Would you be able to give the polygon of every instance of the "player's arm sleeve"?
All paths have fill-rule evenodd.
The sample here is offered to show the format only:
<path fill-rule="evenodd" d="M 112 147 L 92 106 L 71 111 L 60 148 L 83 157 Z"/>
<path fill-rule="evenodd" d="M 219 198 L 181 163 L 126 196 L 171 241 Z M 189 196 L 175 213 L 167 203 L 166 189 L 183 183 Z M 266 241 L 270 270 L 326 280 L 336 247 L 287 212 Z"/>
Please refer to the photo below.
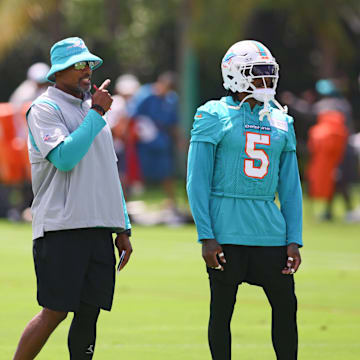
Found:
<path fill-rule="evenodd" d="M 193 127 L 191 131 L 191 142 L 208 142 L 217 145 L 221 139 L 223 135 L 223 124 L 220 120 L 217 114 L 207 110 L 211 105 L 206 104 L 197 109 L 194 119 Z"/>
<path fill-rule="evenodd" d="M 287 239 L 287 243 L 297 243 L 300 247 L 303 245 L 302 240 L 302 192 L 298 168 L 298 165 L 295 151 L 282 152 L 280 161 L 279 178 L 278 191 L 280 203 L 280 208 L 286 223 Z"/>
<path fill-rule="evenodd" d="M 214 234 L 212 228 L 209 207 L 210 195 L 214 164 L 215 152 L 215 145 L 208 142 L 196 142 L 191 142 L 188 157 L 187 182 L 187 192 L 190 206 L 197 230 L 198 234 L 198 240 L 214 238 Z"/>

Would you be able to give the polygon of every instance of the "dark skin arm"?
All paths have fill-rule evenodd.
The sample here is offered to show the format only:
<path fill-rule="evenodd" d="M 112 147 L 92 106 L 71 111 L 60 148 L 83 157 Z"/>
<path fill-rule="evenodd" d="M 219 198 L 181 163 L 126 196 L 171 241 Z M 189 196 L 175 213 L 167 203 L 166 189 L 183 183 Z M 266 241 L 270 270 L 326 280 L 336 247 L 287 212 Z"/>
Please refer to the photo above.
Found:
<path fill-rule="evenodd" d="M 298 269 L 301 263 L 301 258 L 298 244 L 294 243 L 290 243 L 287 247 L 287 253 L 288 257 L 286 265 L 282 271 L 283 274 L 291 274 L 295 273 Z"/>
<path fill-rule="evenodd" d="M 122 233 L 118 234 L 115 240 L 115 246 L 117 247 L 119 254 L 119 258 L 123 249 L 125 252 L 125 256 L 120 268 L 119 271 L 123 268 L 124 268 L 127 263 L 128 262 L 132 252 L 133 251 L 131 243 L 129 237 L 126 233 Z"/>
<path fill-rule="evenodd" d="M 207 266 L 211 268 L 217 268 L 222 271 L 224 270 L 222 266 L 220 263 L 224 263 L 226 263 L 222 248 L 218 242 L 214 239 L 202 239 L 202 256 Z M 220 262 L 218 262 L 216 254 L 217 255 L 219 256 Z"/>

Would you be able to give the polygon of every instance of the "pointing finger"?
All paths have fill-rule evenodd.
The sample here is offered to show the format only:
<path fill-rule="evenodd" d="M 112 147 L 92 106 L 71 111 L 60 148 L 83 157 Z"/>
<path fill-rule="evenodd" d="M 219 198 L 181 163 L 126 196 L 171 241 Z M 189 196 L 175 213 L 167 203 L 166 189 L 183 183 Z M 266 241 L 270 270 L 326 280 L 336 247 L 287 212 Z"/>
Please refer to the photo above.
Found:
<path fill-rule="evenodd" d="M 102 84 L 99 89 L 99 90 L 103 90 L 105 89 L 110 85 L 111 81 L 110 79 L 106 79 Z"/>

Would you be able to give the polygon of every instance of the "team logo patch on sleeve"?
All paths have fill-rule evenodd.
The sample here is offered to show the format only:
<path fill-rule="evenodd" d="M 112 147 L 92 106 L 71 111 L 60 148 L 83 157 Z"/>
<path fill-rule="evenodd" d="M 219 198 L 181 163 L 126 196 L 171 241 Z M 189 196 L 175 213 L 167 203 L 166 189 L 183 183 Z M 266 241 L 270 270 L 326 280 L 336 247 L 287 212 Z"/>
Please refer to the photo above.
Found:
<path fill-rule="evenodd" d="M 196 113 L 195 118 L 202 118 L 203 115 L 201 114 L 197 114 Z"/>
<path fill-rule="evenodd" d="M 46 143 L 48 141 L 51 140 L 51 136 L 48 134 L 44 136 L 43 139 Z"/>

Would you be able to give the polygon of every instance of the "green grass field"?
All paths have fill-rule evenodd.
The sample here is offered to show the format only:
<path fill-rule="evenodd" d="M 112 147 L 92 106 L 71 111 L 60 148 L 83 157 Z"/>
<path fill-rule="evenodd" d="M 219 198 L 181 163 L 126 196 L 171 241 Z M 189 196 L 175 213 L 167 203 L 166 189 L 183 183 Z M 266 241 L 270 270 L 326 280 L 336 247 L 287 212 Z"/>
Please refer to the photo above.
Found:
<path fill-rule="evenodd" d="M 134 360 L 192 360 L 210 359 L 207 344 L 207 326 L 209 293 L 206 274 L 194 226 L 187 226 L 178 228 L 154 227 L 150 228 L 136 227 L 133 232 L 134 253 L 130 263 L 117 277 L 114 305 L 111 313 L 102 312 L 98 325 L 98 337 L 94 359 L 103 360 L 125 359 Z M 331 224 L 317 223 L 308 216 L 305 221 L 304 232 L 305 246 L 302 251 L 303 264 L 296 276 L 296 286 L 299 305 L 298 319 L 300 340 L 299 349 L 299 360 L 354 360 L 360 357 L 360 224 L 348 225 L 339 220 Z M 11 359 L 19 337 L 25 325 L 40 308 L 36 303 L 35 280 L 32 258 L 31 226 L 0 222 L 0 359 Z M 270 309 L 261 288 L 242 285 L 238 293 L 237 305 L 232 322 L 233 344 L 233 359 L 257 359 L 266 360 L 275 359 L 270 339 Z M 63 360 L 68 358 L 66 344 L 67 331 L 71 320 L 70 315 L 51 337 L 38 358 L 45 360 Z"/>

